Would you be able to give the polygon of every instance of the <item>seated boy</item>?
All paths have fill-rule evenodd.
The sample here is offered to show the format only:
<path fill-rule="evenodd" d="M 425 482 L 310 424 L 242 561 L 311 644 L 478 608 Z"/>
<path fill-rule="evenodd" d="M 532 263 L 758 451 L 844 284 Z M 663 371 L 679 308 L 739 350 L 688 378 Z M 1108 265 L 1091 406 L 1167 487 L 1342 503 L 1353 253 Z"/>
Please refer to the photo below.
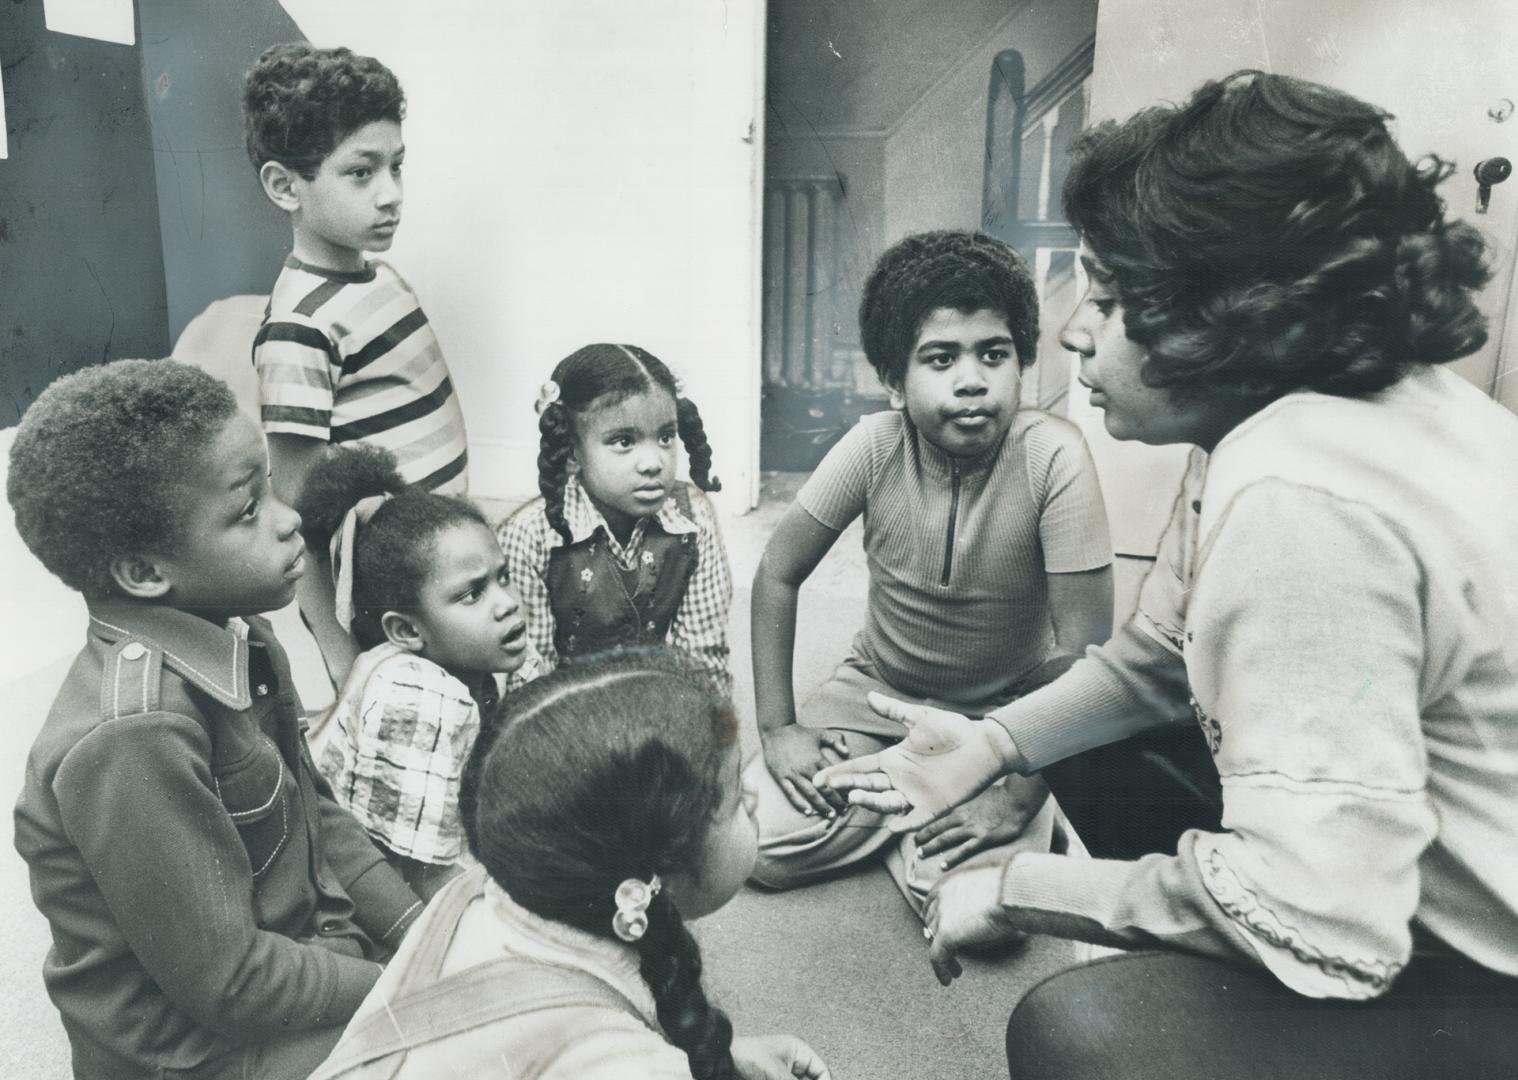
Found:
<path fill-rule="evenodd" d="M 330 1049 L 422 905 L 313 771 L 285 654 L 257 614 L 288 604 L 305 564 L 299 517 L 270 490 L 264 439 L 224 385 L 198 369 L 167 361 L 130 360 L 94 367 L 56 381 L 26 410 L 11 452 L 8 492 L 21 538 L 48 569 L 85 596 L 90 615 L 87 637 L 30 752 L 15 820 L 16 846 L 29 865 L 32 892 L 53 933 L 43 977 L 71 1042 L 75 1076 L 90 1079 L 305 1077 Z"/>
<path fill-rule="evenodd" d="M 884 253 L 866 282 L 859 316 L 867 357 L 890 393 L 893 410 L 866 416 L 830 451 L 776 527 L 754 579 L 752 607 L 753 664 L 763 759 L 750 765 L 759 792 L 760 857 L 753 880 L 776 889 L 800 884 L 885 850 L 894 840 L 877 817 L 810 783 L 820 766 L 897 742 L 905 729 L 871 711 L 865 696 L 872 689 L 910 702 L 954 702 L 960 712 L 986 712 L 1052 679 L 1111 632 L 1112 592 L 1110 539 L 1093 463 L 1076 427 L 1051 415 L 1019 407 L 1021 371 L 1034 361 L 1038 334 L 1036 293 L 1025 263 L 1011 248 L 978 233 L 938 232 L 910 236 Z M 903 840 L 901 853 L 886 857 L 891 873 L 915 909 L 942 872 L 980 851 L 1017 840 L 1047 851 L 1053 832 L 1053 808 L 1041 779 L 1018 778 L 989 791 Z M 862 513 L 869 574 L 867 618 L 846 660 L 797 714 L 791 685 L 798 589 L 849 523 Z"/>
<path fill-rule="evenodd" d="M 326 444 L 365 441 L 395 453 L 403 480 L 445 493 L 462 493 L 466 486 L 467 448 L 462 413 L 439 344 L 415 294 L 388 264 L 365 254 L 389 250 L 401 219 L 404 94 L 393 73 L 378 61 L 341 48 L 323 49 L 296 42 L 267 49 L 246 76 L 243 99 L 246 147 L 266 196 L 290 217 L 293 247 L 277 279 L 253 351 L 276 490 L 292 505 L 315 454 Z M 302 612 L 313 630 L 335 683 L 341 685 L 358 649 L 335 622 L 329 574 L 313 572 L 300 586 Z"/>

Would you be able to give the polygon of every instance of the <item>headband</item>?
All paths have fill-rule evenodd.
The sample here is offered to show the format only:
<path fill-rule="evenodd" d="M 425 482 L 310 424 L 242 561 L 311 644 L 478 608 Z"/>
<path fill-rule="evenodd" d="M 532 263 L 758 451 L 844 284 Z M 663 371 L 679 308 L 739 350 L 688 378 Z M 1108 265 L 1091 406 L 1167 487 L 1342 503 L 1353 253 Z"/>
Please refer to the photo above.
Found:
<path fill-rule="evenodd" d="M 359 526 L 367 523 L 381 505 L 391 497 L 390 493 L 362 497 L 348 510 L 330 541 L 329 551 L 335 594 L 334 612 L 338 623 L 346 631 L 350 631 L 353 618 L 353 556 L 355 536 Z"/>
<path fill-rule="evenodd" d="M 662 887 L 658 874 L 653 874 L 649 883 L 633 877 L 625 879 L 618 887 L 614 895 L 617 911 L 612 920 L 613 931 L 618 938 L 631 944 L 642 938 L 648 927 L 647 909 Z"/>

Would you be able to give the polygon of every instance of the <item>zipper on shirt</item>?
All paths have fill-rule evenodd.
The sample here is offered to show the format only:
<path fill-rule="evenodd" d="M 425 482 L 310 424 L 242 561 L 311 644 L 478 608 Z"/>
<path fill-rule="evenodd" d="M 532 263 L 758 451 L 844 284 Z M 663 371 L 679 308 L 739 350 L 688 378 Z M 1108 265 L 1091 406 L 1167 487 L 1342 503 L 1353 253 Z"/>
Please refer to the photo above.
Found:
<path fill-rule="evenodd" d="M 960 474 L 957 462 L 951 466 L 951 501 L 948 519 L 941 583 L 942 586 L 949 586 L 952 567 L 960 488 Z"/>

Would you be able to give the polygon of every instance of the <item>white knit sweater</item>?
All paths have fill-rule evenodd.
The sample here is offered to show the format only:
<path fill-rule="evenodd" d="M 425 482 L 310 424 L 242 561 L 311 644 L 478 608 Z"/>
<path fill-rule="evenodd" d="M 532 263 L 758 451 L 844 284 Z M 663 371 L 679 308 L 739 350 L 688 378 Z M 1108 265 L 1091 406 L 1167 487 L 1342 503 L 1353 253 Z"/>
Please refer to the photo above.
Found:
<path fill-rule="evenodd" d="M 1223 832 L 1187 832 L 1175 856 L 1153 855 L 1131 862 L 1020 855 L 1005 870 L 1002 900 L 1025 927 L 1128 946 L 1161 944 L 1261 962 L 1286 985 L 1308 996 L 1364 998 L 1381 994 L 1409 959 L 1413 918 L 1474 961 L 1518 975 L 1518 419 L 1445 369 L 1420 369 L 1371 400 L 1297 392 L 1277 401 L 1232 431 L 1209 457 L 1197 450 L 1133 621 L 1054 684 L 995 713 L 1033 768 L 1162 722 L 1200 722 L 1223 780 Z"/>

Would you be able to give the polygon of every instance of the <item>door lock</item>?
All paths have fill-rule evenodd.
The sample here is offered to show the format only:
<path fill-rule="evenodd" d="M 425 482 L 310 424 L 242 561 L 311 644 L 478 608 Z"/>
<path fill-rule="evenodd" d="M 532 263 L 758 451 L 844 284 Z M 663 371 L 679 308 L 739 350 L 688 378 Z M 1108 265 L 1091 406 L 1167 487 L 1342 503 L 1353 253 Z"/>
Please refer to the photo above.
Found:
<path fill-rule="evenodd" d="M 1478 186 L 1476 213 L 1486 213 L 1492 186 L 1508 179 L 1513 169 L 1511 162 L 1506 157 L 1491 157 L 1478 162 L 1473 171 Z"/>

